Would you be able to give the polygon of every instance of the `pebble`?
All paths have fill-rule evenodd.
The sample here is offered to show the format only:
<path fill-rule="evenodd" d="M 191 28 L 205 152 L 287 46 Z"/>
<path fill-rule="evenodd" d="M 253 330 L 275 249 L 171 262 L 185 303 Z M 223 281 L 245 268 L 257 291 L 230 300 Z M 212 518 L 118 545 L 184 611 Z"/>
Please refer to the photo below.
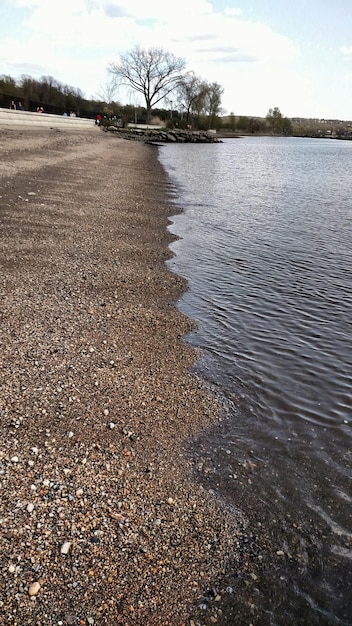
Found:
<path fill-rule="evenodd" d="M 189 467 L 182 457 L 184 435 L 169 416 L 181 406 L 180 419 L 185 420 L 187 435 L 195 436 L 200 426 L 213 422 L 213 404 L 184 370 L 190 358 L 179 345 L 170 365 L 169 352 L 189 328 L 185 320 L 165 307 L 155 306 L 155 293 L 171 302 L 173 290 L 177 296 L 183 281 L 154 271 L 154 244 L 146 244 L 147 280 L 151 280 L 150 294 L 140 294 L 140 257 L 131 267 L 130 246 L 135 257 L 135 235 L 128 245 L 126 262 L 117 255 L 122 224 L 118 223 L 110 262 L 111 242 L 109 234 L 105 253 L 108 263 L 101 269 L 94 255 L 83 255 L 104 239 L 109 227 L 106 215 L 116 224 L 115 211 L 107 210 L 101 232 L 90 225 L 89 201 L 85 206 L 84 221 L 80 212 L 76 224 L 85 230 L 77 248 L 75 219 L 72 223 L 72 236 L 62 238 L 61 225 L 65 230 L 64 204 L 56 194 L 50 178 L 49 203 L 54 193 L 55 210 L 44 213 L 45 228 L 53 216 L 53 231 L 50 230 L 49 262 L 42 265 L 37 260 L 21 274 L 22 282 L 9 283 L 6 358 L 9 380 L 5 387 L 10 416 L 24 415 L 30 419 L 17 432 L 18 442 L 7 431 L 7 414 L 3 426 L 0 453 L 5 474 L 0 476 L 6 490 L 3 524 L 7 536 L 1 551 L 6 586 L 0 594 L 0 615 L 19 626 L 27 624 L 53 626 L 125 622 L 144 624 L 186 622 L 185 609 L 199 592 L 191 589 L 189 582 L 199 575 L 205 584 L 216 576 L 232 546 L 234 532 L 230 531 L 230 549 L 226 538 L 230 522 L 220 506 L 188 481 Z M 26 388 L 21 391 L 22 371 L 17 363 L 18 347 L 10 338 L 19 336 L 21 355 L 28 348 L 30 357 L 26 364 Z M 105 294 L 112 319 L 108 326 L 99 302 Z M 144 215 L 144 192 L 135 188 L 142 205 L 138 210 L 142 220 L 150 215 Z M 76 173 L 70 168 L 70 182 L 75 183 L 73 198 L 79 200 Z M 112 186 L 110 199 L 99 198 L 104 206 L 114 203 L 116 188 Z M 116 369 L 109 371 L 109 352 L 116 351 Z M 123 204 L 123 212 L 136 208 L 133 196 Z M 92 200 L 92 225 L 96 218 L 96 192 Z M 37 235 L 28 219 L 29 241 Z M 121 437 L 120 428 L 125 416 L 129 425 Z M 111 289 L 116 286 L 118 302 L 115 307 Z M 106 348 L 100 349 L 100 338 L 107 336 Z M 89 351 L 92 340 L 98 342 L 90 358 Z M 133 448 L 137 432 L 144 440 Z M 202 622 L 210 623 L 210 613 L 204 612 Z M 100 155 L 107 152 L 103 136 Z M 149 209 L 154 223 L 155 201 Z M 76 271 L 82 253 L 85 264 Z M 16 466 L 9 459 L 16 454 L 19 460 Z M 120 147 L 128 156 L 132 146 Z M 111 422 L 117 433 L 107 434 Z M 99 142 L 100 133 L 92 139 L 92 146 Z M 70 222 L 76 213 L 69 205 Z M 83 161 L 78 153 L 73 165 Z M 81 357 L 83 348 L 90 366 Z M 208 546 L 215 548 L 210 559 Z M 66 135 L 56 135 L 61 143 Z M 18 499 L 23 508 L 15 509 Z M 94 314 L 86 314 L 90 305 Z M 155 177 L 154 165 L 149 176 Z M 80 426 L 87 419 L 87 429 Z M 26 508 L 33 503 L 33 513 Z"/>
<path fill-rule="evenodd" d="M 71 542 L 64 542 L 61 547 L 60 552 L 61 554 L 65 555 L 69 553 L 71 546 Z"/>
<path fill-rule="evenodd" d="M 37 595 L 40 589 L 40 585 L 39 582 L 33 582 L 29 587 L 29 588 L 28 592 L 30 596 L 34 596 Z"/>
<path fill-rule="evenodd" d="M 14 456 L 11 458 L 11 462 L 14 463 L 18 463 L 19 461 L 19 460 L 18 456 Z"/>
<path fill-rule="evenodd" d="M 112 429 L 114 429 L 116 425 L 114 422 L 110 422 L 109 424 L 109 428 Z"/>
<path fill-rule="evenodd" d="M 30 513 L 32 513 L 34 509 L 34 504 L 32 503 L 28 503 L 27 507 L 27 511 Z"/>

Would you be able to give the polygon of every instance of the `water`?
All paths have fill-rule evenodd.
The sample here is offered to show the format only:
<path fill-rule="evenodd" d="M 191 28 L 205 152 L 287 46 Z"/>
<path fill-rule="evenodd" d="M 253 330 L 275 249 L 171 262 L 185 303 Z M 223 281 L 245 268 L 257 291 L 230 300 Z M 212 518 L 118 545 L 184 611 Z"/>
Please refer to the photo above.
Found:
<path fill-rule="evenodd" d="M 199 479 L 229 506 L 240 508 L 249 517 L 253 545 L 261 546 L 265 567 L 258 566 L 258 580 L 253 594 L 255 607 L 247 616 L 248 606 L 240 606 L 238 596 L 226 599 L 221 620 L 225 624 L 352 624 L 351 426 L 352 422 L 352 201 L 352 142 L 285 138 L 244 138 L 213 145 L 170 145 L 160 150 L 160 159 L 176 187 L 176 203 L 184 212 L 174 217 L 171 230 L 180 237 L 172 246 L 175 255 L 169 263 L 171 269 L 189 280 L 189 288 L 179 303 L 180 309 L 196 321 L 197 327 L 187 339 L 202 352 L 196 370 L 216 387 L 228 409 L 222 428 L 204 434 L 193 451 L 207 471 L 199 470 Z M 280 554 L 270 560 L 263 546 L 264 534 Z"/>

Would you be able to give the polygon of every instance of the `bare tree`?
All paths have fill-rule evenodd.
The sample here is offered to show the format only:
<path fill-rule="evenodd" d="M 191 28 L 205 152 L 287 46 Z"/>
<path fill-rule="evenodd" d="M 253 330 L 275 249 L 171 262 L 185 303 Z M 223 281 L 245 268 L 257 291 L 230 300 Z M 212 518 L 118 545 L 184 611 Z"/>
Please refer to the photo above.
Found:
<path fill-rule="evenodd" d="M 109 104 L 113 102 L 118 86 L 118 82 L 116 76 L 111 75 L 113 76 L 107 77 L 105 84 L 101 84 L 97 95 L 100 100 Z"/>
<path fill-rule="evenodd" d="M 205 111 L 209 117 L 209 129 L 214 122 L 216 117 L 220 114 L 221 110 L 221 97 L 224 91 L 223 87 L 217 82 L 209 83 L 207 85 L 205 100 Z"/>
<path fill-rule="evenodd" d="M 137 46 L 130 51 L 120 56 L 120 61 L 117 63 L 110 63 L 108 69 L 121 83 L 142 94 L 145 100 L 147 112 L 147 123 L 151 123 L 151 111 L 152 107 L 165 98 L 173 91 L 181 79 L 185 66 L 185 60 L 170 53 L 161 48 L 157 48 L 143 49 Z"/>
<path fill-rule="evenodd" d="M 194 72 L 187 72 L 179 82 L 178 87 L 178 98 L 181 108 L 185 110 L 187 124 L 191 121 L 192 116 L 196 114 L 199 116 L 200 112 L 204 106 L 204 101 L 207 90 L 207 84 L 200 78 L 195 75 Z"/>

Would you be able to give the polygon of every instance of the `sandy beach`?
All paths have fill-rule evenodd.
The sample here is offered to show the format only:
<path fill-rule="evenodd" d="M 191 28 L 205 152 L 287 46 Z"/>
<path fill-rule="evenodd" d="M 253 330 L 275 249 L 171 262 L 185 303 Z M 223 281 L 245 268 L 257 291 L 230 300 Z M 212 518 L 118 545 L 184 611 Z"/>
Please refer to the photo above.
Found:
<path fill-rule="evenodd" d="M 164 262 L 169 256 L 168 217 L 176 211 L 167 201 L 170 185 L 159 163 L 155 146 L 121 140 L 96 128 L 78 133 L 70 131 L 0 128 L 1 312 L 0 481 L 1 486 L 0 613 L 7 625 L 28 626 L 103 624 L 139 624 L 143 626 L 193 624 L 190 608 L 234 556 L 239 522 L 192 478 L 193 466 L 186 452 L 189 442 L 222 418 L 216 399 L 189 370 L 198 354 L 182 341 L 192 324 L 174 306 L 186 286 L 182 279 L 168 271 Z"/>

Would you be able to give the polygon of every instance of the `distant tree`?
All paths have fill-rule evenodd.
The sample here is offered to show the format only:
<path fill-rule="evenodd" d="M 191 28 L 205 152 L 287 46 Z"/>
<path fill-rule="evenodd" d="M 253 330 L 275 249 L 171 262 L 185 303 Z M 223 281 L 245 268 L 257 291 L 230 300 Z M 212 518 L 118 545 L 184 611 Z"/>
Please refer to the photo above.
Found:
<path fill-rule="evenodd" d="M 290 119 L 286 117 L 284 117 L 282 121 L 282 134 L 286 136 L 292 136 L 293 134 L 293 125 Z"/>
<path fill-rule="evenodd" d="M 215 120 L 217 116 L 221 113 L 221 98 L 224 90 L 222 86 L 216 82 L 211 83 L 207 83 L 205 91 L 204 104 L 205 112 L 209 117 L 209 129 L 215 124 Z"/>
<path fill-rule="evenodd" d="M 247 131 L 249 127 L 249 118 L 246 116 L 240 116 L 237 123 L 237 128 L 242 130 L 243 131 Z"/>
<path fill-rule="evenodd" d="M 21 95 L 17 84 L 15 79 L 8 75 L 1 75 L 0 78 L 0 91 L 7 95 L 4 98 L 12 96 L 16 97 Z M 6 102 L 4 106 L 7 106 Z"/>
<path fill-rule="evenodd" d="M 202 81 L 197 97 L 194 99 L 192 107 L 193 111 L 192 117 L 192 121 L 196 123 L 197 127 L 200 128 L 205 129 L 207 125 L 205 120 L 201 120 L 202 116 L 206 115 L 206 100 L 208 85 L 206 81 Z"/>
<path fill-rule="evenodd" d="M 287 117 L 283 117 L 278 106 L 273 109 L 269 109 L 269 110 L 266 116 L 266 121 L 269 128 L 272 134 L 278 134 L 291 135 L 293 131 L 292 123 Z"/>
<path fill-rule="evenodd" d="M 16 90 L 17 87 L 15 79 L 8 75 L 2 74 L 0 77 L 0 85 L 2 88 L 6 88 L 8 91 L 12 89 Z"/>
<path fill-rule="evenodd" d="M 273 134 L 279 134 L 281 131 L 282 119 L 282 115 L 279 108 L 275 107 L 274 109 L 270 108 L 266 116 L 267 125 Z"/>
<path fill-rule="evenodd" d="M 146 103 L 147 115 L 147 123 L 151 123 L 151 111 L 152 107 L 165 98 L 175 89 L 182 77 L 185 66 L 185 60 L 170 53 L 161 48 L 157 48 L 143 49 L 138 46 L 121 56 L 118 63 L 109 63 L 108 70 L 116 77 L 120 83 L 130 87 L 142 95 Z"/>
<path fill-rule="evenodd" d="M 248 121 L 248 129 L 250 133 L 254 134 L 262 132 L 265 132 L 266 128 L 266 125 L 264 121 L 256 118 L 249 118 Z"/>
<path fill-rule="evenodd" d="M 230 128 L 232 132 L 234 132 L 236 125 L 236 120 L 235 115 L 233 111 L 230 112 L 229 121 L 229 128 Z"/>
<path fill-rule="evenodd" d="M 201 111 L 204 107 L 207 88 L 207 84 L 200 78 L 195 75 L 194 72 L 189 72 L 183 76 L 178 83 L 177 90 L 177 97 L 180 108 L 185 111 L 186 119 L 187 123 L 191 123 L 193 116 L 197 115 L 199 116 Z"/>
<path fill-rule="evenodd" d="M 100 86 L 99 91 L 97 95 L 98 99 L 108 104 L 110 104 L 114 101 L 114 97 L 116 93 L 118 88 L 118 84 L 117 77 L 111 74 L 110 78 L 108 77 L 105 83 Z"/>
<path fill-rule="evenodd" d="M 20 84 L 22 91 L 23 96 L 23 100 L 28 104 L 29 100 L 34 100 L 39 101 L 39 82 L 27 75 L 22 75 L 20 79 Z"/>

